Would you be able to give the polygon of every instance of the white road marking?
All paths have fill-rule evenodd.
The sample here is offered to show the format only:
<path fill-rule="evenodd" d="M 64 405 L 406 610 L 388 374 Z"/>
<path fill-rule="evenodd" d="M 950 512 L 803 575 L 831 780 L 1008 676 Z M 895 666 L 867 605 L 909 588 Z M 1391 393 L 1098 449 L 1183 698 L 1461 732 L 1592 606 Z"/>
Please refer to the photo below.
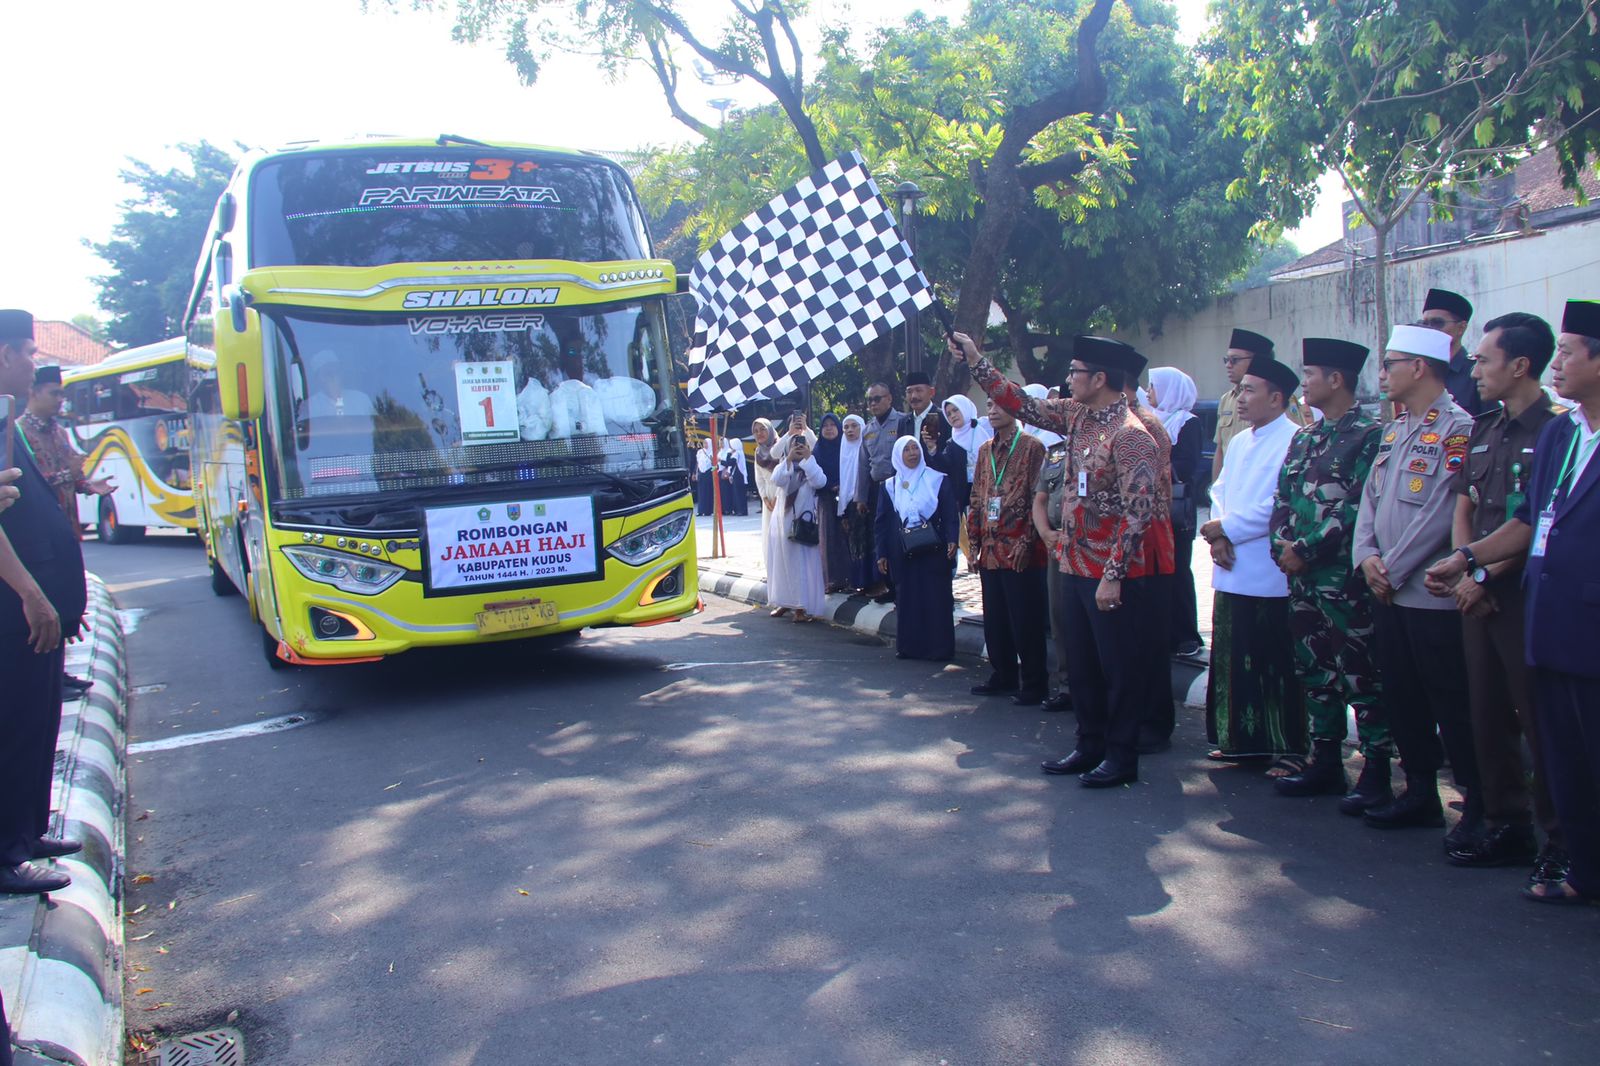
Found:
<path fill-rule="evenodd" d="M 661 669 L 668 671 L 683 671 L 703 667 L 711 667 L 807 663 L 826 662 L 840 662 L 844 660 L 816 659 L 797 659 L 745 660 L 734 662 L 682 662 L 666 664 Z"/>
<path fill-rule="evenodd" d="M 132 743 L 128 747 L 128 752 L 135 755 L 270 733 L 279 732 L 307 724 L 315 720 L 315 716 L 307 714 L 291 714 L 231 728 L 196 733 L 156 740 Z"/>

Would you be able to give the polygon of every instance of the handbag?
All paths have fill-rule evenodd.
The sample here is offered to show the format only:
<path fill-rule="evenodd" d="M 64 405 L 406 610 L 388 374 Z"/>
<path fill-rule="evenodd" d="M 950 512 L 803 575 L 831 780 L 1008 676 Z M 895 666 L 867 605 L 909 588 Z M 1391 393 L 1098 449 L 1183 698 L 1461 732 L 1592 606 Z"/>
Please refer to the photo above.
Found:
<path fill-rule="evenodd" d="M 931 524 L 924 523 L 911 526 L 901 526 L 900 532 L 902 548 L 907 557 L 915 557 L 939 550 L 943 547 L 941 539 Z"/>
<path fill-rule="evenodd" d="M 818 545 L 820 541 L 820 528 L 813 510 L 792 514 L 787 532 L 787 539 L 803 545 Z"/>

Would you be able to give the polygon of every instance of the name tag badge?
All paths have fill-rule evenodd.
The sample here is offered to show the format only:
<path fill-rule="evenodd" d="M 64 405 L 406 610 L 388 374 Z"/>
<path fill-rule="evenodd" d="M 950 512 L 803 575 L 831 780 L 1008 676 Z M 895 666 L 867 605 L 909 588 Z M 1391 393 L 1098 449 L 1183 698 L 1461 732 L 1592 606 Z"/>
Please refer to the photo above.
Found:
<path fill-rule="evenodd" d="M 1002 498 L 999 496 L 990 496 L 988 500 L 986 515 L 987 521 L 992 523 L 998 522 L 1001 516 Z"/>
<path fill-rule="evenodd" d="M 1490 445 L 1486 443 L 1472 448 L 1471 450 L 1472 454 L 1481 454 L 1489 451 Z"/>
<path fill-rule="evenodd" d="M 1088 476 L 1087 471 L 1080 470 L 1078 474 L 1077 485 L 1077 494 L 1079 498 L 1085 498 L 1088 494 Z"/>
<path fill-rule="evenodd" d="M 1546 509 L 1539 514 L 1534 532 L 1530 549 L 1530 557 L 1543 557 L 1546 552 L 1546 547 L 1549 534 L 1555 515 L 1554 510 Z"/>

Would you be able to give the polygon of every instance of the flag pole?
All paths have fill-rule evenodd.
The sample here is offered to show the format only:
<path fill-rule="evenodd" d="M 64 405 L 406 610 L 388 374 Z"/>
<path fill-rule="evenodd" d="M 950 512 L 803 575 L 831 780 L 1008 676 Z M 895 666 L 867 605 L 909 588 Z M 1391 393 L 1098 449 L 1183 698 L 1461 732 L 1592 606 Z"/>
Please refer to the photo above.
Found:
<path fill-rule="evenodd" d="M 712 540 L 712 558 L 723 558 L 725 554 L 725 535 L 722 522 L 720 453 L 717 430 L 717 414 L 713 412 L 708 416 L 713 466 L 713 488 L 712 497 L 713 507 Z"/>

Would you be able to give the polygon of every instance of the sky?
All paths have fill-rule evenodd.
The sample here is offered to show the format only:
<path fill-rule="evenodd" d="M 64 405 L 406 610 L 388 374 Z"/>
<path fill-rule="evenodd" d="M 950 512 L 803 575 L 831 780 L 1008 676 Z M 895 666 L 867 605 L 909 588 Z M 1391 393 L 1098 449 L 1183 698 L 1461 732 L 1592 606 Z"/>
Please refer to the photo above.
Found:
<path fill-rule="evenodd" d="M 108 269 L 83 243 L 107 240 L 130 190 L 118 176 L 131 157 L 165 168 L 182 161 L 174 146 L 204 139 L 223 146 L 267 147 L 287 141 L 375 133 L 430 135 L 441 133 L 606 150 L 676 143 L 689 134 L 671 115 L 647 70 L 609 85 L 589 59 L 558 55 L 533 87 L 523 87 L 495 45 L 465 46 L 450 40 L 450 18 L 391 8 L 376 0 L 364 11 L 360 0 L 181 0 L 78 0 L 70 5 L 3 3 L 0 37 L 13 45 L 0 69 L 0 98 L 6 102 L 10 164 L 0 167 L 0 212 L 7 255 L 0 259 L 0 306 L 25 307 L 44 320 L 99 312 L 93 278 Z M 821 21 L 849 21 L 859 32 L 917 9 L 958 18 L 963 0 L 812 0 Z M 1311 222 L 1290 236 L 1307 251 L 1339 236 L 1338 195 L 1324 195 Z M 690 83 L 682 97 L 710 117 L 712 98 L 761 103 L 760 88 Z M 1177 0 L 1184 36 L 1192 38 L 1204 27 L 1205 0 Z M 723 0 L 686 0 L 684 7 L 714 18 Z"/>

